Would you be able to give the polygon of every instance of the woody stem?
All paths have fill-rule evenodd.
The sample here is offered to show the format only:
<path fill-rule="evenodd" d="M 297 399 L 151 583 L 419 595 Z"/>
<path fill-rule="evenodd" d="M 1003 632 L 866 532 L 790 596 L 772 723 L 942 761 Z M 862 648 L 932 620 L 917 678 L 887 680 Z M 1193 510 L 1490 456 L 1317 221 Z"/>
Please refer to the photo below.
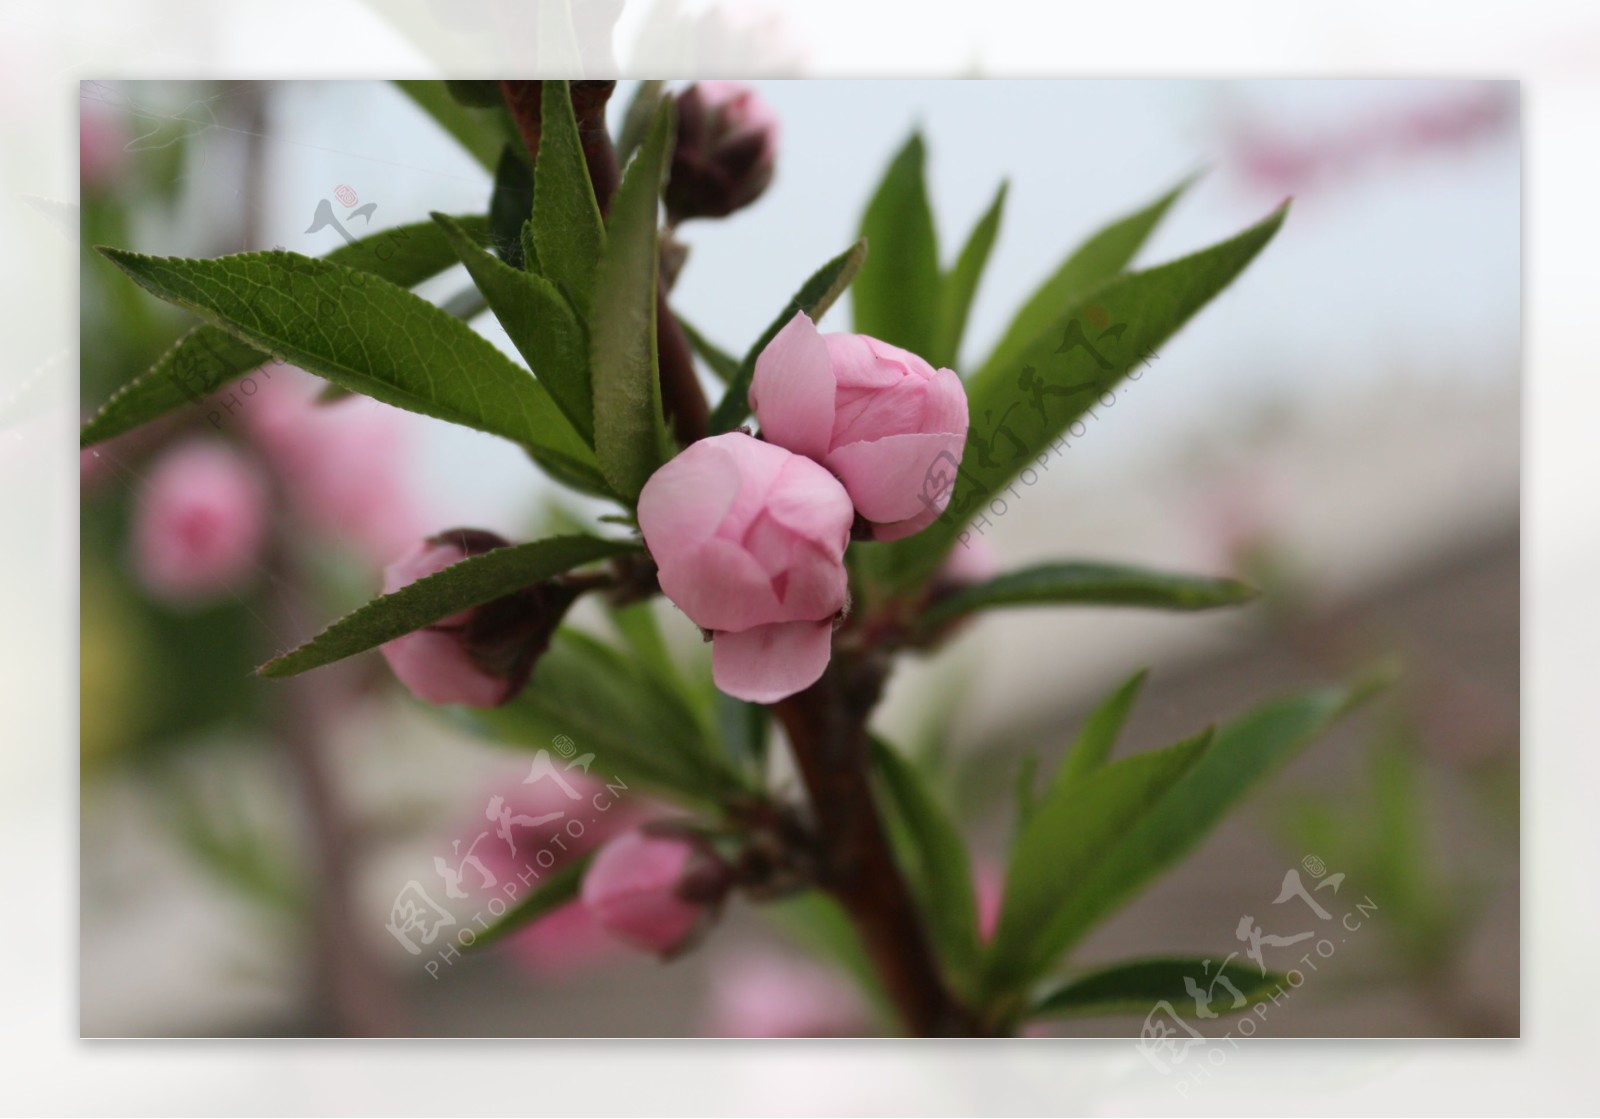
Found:
<path fill-rule="evenodd" d="M 892 854 L 870 781 L 870 756 L 866 720 L 882 682 L 882 669 L 873 664 L 841 655 L 812 688 L 774 704 L 773 711 L 784 726 L 809 795 L 817 825 L 820 862 L 819 885 L 839 902 L 851 919 L 907 1029 L 916 1036 L 962 1036 L 975 1031 L 971 1015 L 946 988 L 925 924 Z"/>

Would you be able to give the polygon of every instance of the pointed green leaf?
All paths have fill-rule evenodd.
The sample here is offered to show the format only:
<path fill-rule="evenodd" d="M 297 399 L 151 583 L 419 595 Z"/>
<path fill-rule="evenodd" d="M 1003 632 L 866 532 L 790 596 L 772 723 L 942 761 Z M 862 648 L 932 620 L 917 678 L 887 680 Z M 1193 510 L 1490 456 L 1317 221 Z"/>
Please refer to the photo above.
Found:
<path fill-rule="evenodd" d="M 1232 239 L 1167 264 L 1117 277 L 1061 311 L 1052 328 L 1022 350 L 1016 365 L 988 366 L 967 384 L 971 423 L 959 471 L 937 463 L 923 483 L 930 502 L 955 481 L 946 511 L 921 533 L 882 547 L 873 568 L 894 587 L 913 587 L 933 573 L 968 522 L 1013 478 L 1046 455 L 1056 454 L 1060 438 L 1135 367 L 1155 360 L 1158 348 L 1207 303 L 1224 289 L 1273 237 L 1287 213 L 1286 207 Z"/>
<path fill-rule="evenodd" d="M 1040 999 L 1026 1017 L 1031 1020 L 1132 1013 L 1146 1016 L 1162 1001 L 1179 1006 L 1192 1006 L 1198 997 L 1213 1015 L 1242 1012 L 1288 984 L 1285 976 L 1270 971 L 1264 975 L 1254 964 L 1198 959 L 1154 959 L 1129 961 L 1094 970 L 1055 988 Z"/>
<path fill-rule="evenodd" d="M 1199 176 L 1191 176 L 1151 204 L 1108 225 L 1086 240 L 1031 296 L 1015 316 L 982 367 L 984 372 L 1020 368 L 1023 351 L 1040 337 L 1056 330 L 1062 310 L 1075 304 L 1092 291 L 1125 270 L 1173 204 L 1186 192 Z"/>
<path fill-rule="evenodd" d="M 1148 669 L 1141 669 L 1115 690 L 1090 713 L 1052 780 L 1048 797 L 1064 795 L 1065 788 L 1103 766 L 1148 676 Z"/>
<path fill-rule="evenodd" d="M 587 317 L 605 235 L 577 125 L 568 82 L 548 80 L 541 85 L 541 131 L 538 156 L 535 162 L 532 234 L 541 273 L 565 294 L 583 319 Z M 650 213 L 652 231 L 655 215 Z"/>
<path fill-rule="evenodd" d="M 469 948 L 476 950 L 504 939 L 579 896 L 584 875 L 596 852 L 590 851 L 574 856 L 552 872 L 534 879 L 535 886 L 495 923 L 477 933 Z"/>
<path fill-rule="evenodd" d="M 395 406 L 504 437 L 578 470 L 593 469 L 593 455 L 537 381 L 464 323 L 408 291 L 379 278 L 336 264 L 282 251 L 248 253 L 211 260 L 151 257 L 103 247 L 101 251 L 145 289 L 194 313 L 246 342 L 340 385 Z"/>
<path fill-rule="evenodd" d="M 148 370 L 118 390 L 82 428 L 79 445 L 86 447 L 123 433 L 190 403 L 199 404 L 205 396 L 271 360 L 269 355 L 217 327 L 203 324 L 184 335 Z M 403 287 L 412 287 L 454 265 L 456 258 L 441 230 L 430 221 L 380 231 L 328 253 L 327 260 L 382 277 Z M 479 215 L 454 218 L 469 237 L 479 241 L 487 235 L 487 221 Z"/>
<path fill-rule="evenodd" d="M 942 304 L 936 346 L 925 358 L 936 367 L 956 367 L 973 299 L 997 237 L 1008 185 L 1003 181 L 994 200 L 975 226 L 952 269 L 942 280 Z"/>
<path fill-rule="evenodd" d="M 432 216 L 443 227 L 453 247 L 513 343 L 575 429 L 589 443 L 593 438 L 592 391 L 589 378 L 587 338 L 570 305 L 547 279 L 505 263 L 477 246 L 451 218 L 437 213 Z"/>
<path fill-rule="evenodd" d="M 1006 992 L 1030 983 L 1050 968 L 1066 943 L 1061 916 L 1070 899 L 1082 892 L 1080 882 L 1122 844 L 1129 829 L 1148 817 L 1162 797 L 1201 758 L 1212 738 L 1209 730 L 1194 739 L 1166 749 L 1139 754 L 1102 767 L 1039 805 L 1011 853 L 1000 920 L 988 954 L 988 982 L 992 992 Z"/>
<path fill-rule="evenodd" d="M 646 481 L 663 459 L 661 433 L 664 429 L 657 362 L 655 320 L 657 304 L 658 263 L 657 224 L 658 200 L 675 132 L 672 102 L 664 101 L 650 132 L 616 192 L 596 276 L 590 331 L 596 449 L 604 476 L 620 496 L 634 501 Z"/>
<path fill-rule="evenodd" d="M 900 820 L 915 852 L 916 865 L 912 875 L 943 959 L 959 981 L 971 982 L 979 958 L 976 902 L 974 897 L 972 871 L 966 845 L 958 828 L 917 771 L 889 745 L 874 737 L 872 741 L 872 762 L 895 818 Z"/>
<path fill-rule="evenodd" d="M 1317 690 L 1269 702 L 1217 731 L 1212 747 L 1184 777 L 1165 791 L 1156 809 L 1132 825 L 1115 848 L 1086 871 L 1075 884 L 1060 913 L 1055 933 L 1063 951 L 1132 897 L 1154 877 L 1190 851 L 1250 788 L 1283 765 L 1368 692 L 1362 687 Z M 1074 787 L 1083 789 L 1096 778 L 1092 776 Z"/>
<path fill-rule="evenodd" d="M 711 435 L 722 434 L 739 426 L 749 414 L 748 393 L 757 358 L 776 335 L 797 313 L 803 311 L 814 321 L 820 320 L 854 279 L 867 257 L 867 244 L 858 240 L 854 245 L 822 266 L 805 283 L 747 352 L 711 417 L 710 424 Z"/>
<path fill-rule="evenodd" d="M 461 561 L 445 569 L 371 601 L 338 621 L 307 643 L 264 664 L 257 672 L 266 677 L 292 676 L 371 649 L 462 611 L 494 600 L 587 563 L 639 550 L 636 544 L 584 536 L 565 536 L 495 549 Z"/>
<path fill-rule="evenodd" d="M 921 135 L 915 132 L 891 162 L 864 215 L 859 236 L 868 242 L 873 257 L 856 281 L 852 295 L 854 329 L 923 356 L 933 353 L 938 345 L 942 282 L 937 237 L 924 176 L 925 150 Z"/>
<path fill-rule="evenodd" d="M 505 137 L 499 122 L 490 113 L 465 107 L 452 96 L 444 81 L 400 80 L 394 83 L 420 108 L 442 127 L 488 171 L 495 171 Z"/>
<path fill-rule="evenodd" d="M 1007 573 L 960 590 L 929 608 L 918 621 L 925 627 L 932 628 L 969 613 L 1010 607 L 1070 604 L 1077 605 L 1141 607 L 1170 610 L 1195 611 L 1240 604 L 1257 596 L 1255 589 L 1233 579 L 1174 574 L 1124 565 L 1081 562 L 1048 563 Z"/>

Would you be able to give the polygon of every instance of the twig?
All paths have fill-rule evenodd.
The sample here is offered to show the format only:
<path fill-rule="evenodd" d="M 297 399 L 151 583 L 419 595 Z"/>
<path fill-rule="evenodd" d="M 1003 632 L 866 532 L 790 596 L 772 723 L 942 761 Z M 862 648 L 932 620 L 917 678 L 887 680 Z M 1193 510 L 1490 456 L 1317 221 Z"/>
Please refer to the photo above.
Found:
<path fill-rule="evenodd" d="M 909 1031 L 919 1036 L 968 1036 L 978 1031 L 973 1017 L 947 989 L 923 921 L 906 882 L 894 860 L 870 784 L 870 755 L 865 723 L 882 683 L 882 670 L 874 662 L 837 656 L 820 681 L 809 689 L 772 706 L 784 726 L 810 797 L 819 833 L 821 884 L 847 911 Z"/>

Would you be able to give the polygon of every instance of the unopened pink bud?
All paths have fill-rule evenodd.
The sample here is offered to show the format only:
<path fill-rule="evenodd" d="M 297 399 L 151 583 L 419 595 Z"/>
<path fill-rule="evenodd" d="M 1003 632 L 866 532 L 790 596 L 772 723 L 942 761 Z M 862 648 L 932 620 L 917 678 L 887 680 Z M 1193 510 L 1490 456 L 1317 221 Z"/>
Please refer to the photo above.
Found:
<path fill-rule="evenodd" d="M 598 853 L 585 874 L 581 894 L 583 904 L 604 929 L 634 947 L 668 958 L 694 944 L 714 915 L 726 883 L 719 884 L 720 865 L 689 839 L 634 830 L 608 842 Z"/>
<path fill-rule="evenodd" d="M 692 85 L 677 99 L 678 136 L 664 199 L 673 222 L 695 217 L 722 217 L 751 203 L 765 191 L 773 176 L 779 122 L 767 103 L 748 85 L 731 81 L 703 81 Z"/>
<path fill-rule="evenodd" d="M 842 482 L 860 515 L 873 524 L 876 539 L 895 540 L 922 530 L 943 512 L 951 497 L 948 485 L 930 485 L 959 466 L 968 430 L 968 404 L 963 384 L 952 370 L 935 368 L 914 354 L 865 335 L 842 333 L 823 335 L 803 312 L 798 312 L 758 357 L 748 400 L 766 440 L 822 463 Z"/>
<path fill-rule="evenodd" d="M 537 658 L 547 647 L 552 634 L 576 595 L 555 584 L 540 584 L 458 613 L 381 645 L 380 650 L 397 678 L 414 695 L 430 703 L 493 707 L 509 702 L 525 685 Z M 420 579 L 433 575 L 471 556 L 505 546 L 508 542 L 492 533 L 459 528 L 433 537 L 385 569 L 384 594 L 391 594 Z"/>
<path fill-rule="evenodd" d="M 159 458 L 139 488 L 132 532 L 133 559 L 138 576 L 153 595 L 177 603 L 198 603 L 217 598 L 243 585 L 253 573 L 262 553 L 268 526 L 268 485 L 259 467 L 234 447 L 219 440 L 198 439 L 179 445 Z"/>

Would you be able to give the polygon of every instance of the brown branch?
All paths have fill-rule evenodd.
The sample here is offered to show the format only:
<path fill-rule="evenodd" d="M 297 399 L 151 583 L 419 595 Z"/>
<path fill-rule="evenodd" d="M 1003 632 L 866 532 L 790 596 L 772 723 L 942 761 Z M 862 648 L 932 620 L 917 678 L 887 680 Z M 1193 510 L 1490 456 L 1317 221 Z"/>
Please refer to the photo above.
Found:
<path fill-rule="evenodd" d="M 816 685 L 773 706 L 773 711 L 784 726 L 809 794 L 817 825 L 821 860 L 820 885 L 842 905 L 852 920 L 908 1030 L 917 1036 L 969 1036 L 977 1030 L 971 1015 L 946 988 L 924 922 L 895 860 L 871 789 L 869 742 L 864 724 L 882 683 L 882 669 L 871 663 L 839 655 Z"/>

